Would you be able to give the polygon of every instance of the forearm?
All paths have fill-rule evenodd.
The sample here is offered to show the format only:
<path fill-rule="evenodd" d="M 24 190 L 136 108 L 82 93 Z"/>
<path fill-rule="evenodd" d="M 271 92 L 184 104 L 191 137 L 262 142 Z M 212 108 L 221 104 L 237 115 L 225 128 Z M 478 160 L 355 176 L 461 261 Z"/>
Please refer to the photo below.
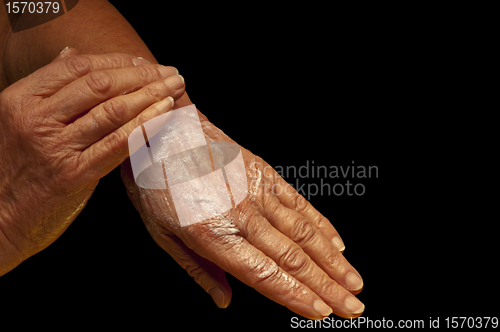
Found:
<path fill-rule="evenodd" d="M 140 56 L 155 64 L 156 60 L 140 37 L 120 13 L 110 4 L 104 0 L 80 0 L 77 6 L 66 14 L 45 24 L 13 34 L 9 27 L 1 36 L 3 40 L 2 61 L 2 75 L 5 81 L 0 88 L 2 90 L 7 86 L 28 75 L 43 66 L 49 63 L 60 53 L 62 49 L 68 46 L 78 49 L 80 53 L 89 53 L 98 54 L 114 52 L 125 53 Z M 8 20 L 3 7 L 2 19 L 4 23 Z M 7 29 L 4 25 L 1 29 Z"/>

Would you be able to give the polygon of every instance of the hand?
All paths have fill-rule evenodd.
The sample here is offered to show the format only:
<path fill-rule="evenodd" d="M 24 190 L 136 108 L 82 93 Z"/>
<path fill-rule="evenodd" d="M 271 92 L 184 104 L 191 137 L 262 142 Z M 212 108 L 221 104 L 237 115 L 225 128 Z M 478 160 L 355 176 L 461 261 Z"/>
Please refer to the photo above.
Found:
<path fill-rule="evenodd" d="M 78 55 L 76 50 L 70 48 L 51 63 L 8 87 L 0 95 L 0 168 L 2 172 L 0 179 L 0 275 L 5 274 L 24 260 L 45 248 L 60 236 L 85 206 L 99 180 L 126 159 L 128 155 L 128 134 L 142 123 L 171 109 L 174 103 L 184 92 L 184 81 L 175 68 L 149 64 L 144 61 L 126 54 Z"/>
<path fill-rule="evenodd" d="M 364 311 L 364 305 L 353 295 L 361 291 L 363 283 L 359 273 L 352 267 L 341 253 L 344 249 L 343 242 L 330 222 L 317 211 L 264 161 L 247 150 L 241 147 L 246 172 L 249 194 L 241 203 L 222 215 L 187 226 L 181 227 L 169 189 L 145 189 L 137 186 L 129 162 L 122 163 L 122 176 L 129 195 L 154 240 L 176 260 L 213 298 L 220 308 L 228 307 L 231 296 L 231 290 L 225 277 L 226 271 L 271 299 L 287 307 L 294 312 L 310 319 L 322 319 L 333 312 L 340 317 L 357 317 Z M 198 112 L 206 139 L 210 142 L 234 142 Z"/>

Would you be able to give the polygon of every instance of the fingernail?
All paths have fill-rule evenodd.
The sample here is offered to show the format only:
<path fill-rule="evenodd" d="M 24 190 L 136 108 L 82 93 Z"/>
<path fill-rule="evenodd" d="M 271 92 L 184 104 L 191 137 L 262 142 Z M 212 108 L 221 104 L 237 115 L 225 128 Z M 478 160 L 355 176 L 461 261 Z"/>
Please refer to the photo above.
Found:
<path fill-rule="evenodd" d="M 132 61 L 136 67 L 137 66 L 146 64 L 150 64 L 150 62 L 141 57 L 136 58 L 132 59 Z"/>
<path fill-rule="evenodd" d="M 336 249 L 337 248 L 341 252 L 345 250 L 345 246 L 343 242 L 340 238 L 339 236 L 335 236 L 332 240 L 332 243 Z"/>
<path fill-rule="evenodd" d="M 64 53 L 69 50 L 69 46 L 65 47 L 60 53 L 60 55 Z"/>
<path fill-rule="evenodd" d="M 365 307 L 363 303 L 358 299 L 355 296 L 351 295 L 352 296 L 347 297 L 344 303 L 345 307 L 346 310 L 350 313 L 354 315 L 355 315 L 359 314 L 363 312 Z"/>
<path fill-rule="evenodd" d="M 346 285 L 348 290 L 358 290 L 362 288 L 363 286 L 363 282 L 361 278 L 357 275 L 354 273 L 351 272 L 347 274 L 346 279 Z"/>
<path fill-rule="evenodd" d="M 173 107 L 174 103 L 174 99 L 170 96 L 162 100 L 158 102 L 157 102 L 155 106 L 157 110 L 164 113 L 168 111 Z"/>
<path fill-rule="evenodd" d="M 316 312 L 320 315 L 324 317 L 328 317 L 333 311 L 326 303 L 319 299 L 314 301 L 314 305 L 313 305 Z"/>
<path fill-rule="evenodd" d="M 169 77 L 164 81 L 170 88 L 175 89 L 180 89 L 184 84 L 184 78 L 180 75 L 176 75 L 174 76 Z"/>
<path fill-rule="evenodd" d="M 225 298 L 224 293 L 220 290 L 222 289 L 215 287 L 217 288 L 212 288 L 209 292 L 209 293 L 218 307 L 221 308 L 225 308 Z"/>
<path fill-rule="evenodd" d="M 176 68 L 172 67 L 164 66 L 160 65 L 159 67 L 158 65 L 158 70 L 160 73 L 162 78 L 166 79 L 165 78 L 178 74 L 178 70 Z"/>

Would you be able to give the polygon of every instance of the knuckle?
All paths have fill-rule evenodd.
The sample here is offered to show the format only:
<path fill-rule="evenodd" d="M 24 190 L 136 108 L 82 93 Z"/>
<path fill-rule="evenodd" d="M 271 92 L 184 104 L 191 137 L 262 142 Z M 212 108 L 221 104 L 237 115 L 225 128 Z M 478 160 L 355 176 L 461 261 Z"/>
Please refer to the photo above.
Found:
<path fill-rule="evenodd" d="M 126 67 L 131 65 L 131 60 L 124 55 L 122 54 L 114 53 L 116 54 L 108 54 L 108 58 L 113 69 L 114 68 L 121 68 Z"/>
<path fill-rule="evenodd" d="M 74 55 L 76 56 L 71 56 L 65 59 L 66 66 L 69 72 L 79 78 L 84 76 L 90 72 L 91 70 L 91 62 L 87 57 L 80 55 Z"/>
<path fill-rule="evenodd" d="M 279 268 L 275 262 L 271 258 L 267 257 L 263 257 L 253 264 L 254 265 L 249 266 L 249 275 L 254 276 L 254 279 L 250 286 L 254 288 L 263 282 L 271 282 L 275 281 L 279 278 L 280 274 Z"/>
<path fill-rule="evenodd" d="M 116 99 L 112 99 L 107 101 L 103 104 L 103 107 L 104 113 L 107 119 L 116 127 L 120 127 L 122 124 L 124 120 L 124 116 L 126 112 L 126 107 L 123 102 Z"/>
<path fill-rule="evenodd" d="M 294 241 L 301 246 L 303 246 L 309 243 L 314 238 L 315 232 L 315 231 L 312 225 L 306 220 L 302 218 L 300 218 L 295 222 L 294 227 L 293 227 L 291 232 L 291 236 Z"/>
<path fill-rule="evenodd" d="M 248 220 L 246 220 L 245 224 L 242 230 L 242 234 L 247 240 L 251 241 L 251 242 L 260 237 L 263 236 L 262 231 L 262 225 L 255 219 L 257 218 L 248 218 Z"/>
<path fill-rule="evenodd" d="M 185 227 L 186 234 L 191 234 L 190 238 L 197 239 L 193 245 L 198 246 L 205 246 L 209 243 L 228 250 L 232 249 L 236 245 L 242 242 L 243 238 L 239 235 L 240 231 L 232 220 L 224 218 L 211 218 Z"/>
<path fill-rule="evenodd" d="M 280 266 L 285 267 L 286 271 L 294 275 L 307 268 L 309 261 L 307 256 L 304 252 L 300 247 L 296 245 L 291 245 L 280 258 Z"/>
<path fill-rule="evenodd" d="M 294 207 L 295 211 L 300 212 L 298 213 L 304 212 L 307 206 L 308 206 L 308 202 L 302 195 L 297 193 L 294 202 Z"/>
<path fill-rule="evenodd" d="M 91 90 L 96 96 L 101 97 L 107 96 L 110 91 L 113 84 L 113 80 L 110 74 L 104 71 L 99 71 L 95 72 L 92 72 L 86 76 L 86 82 L 88 86 Z"/>
<path fill-rule="evenodd" d="M 343 292 L 344 294 L 345 289 L 339 285 L 336 281 L 332 280 L 330 280 L 330 282 L 323 283 L 320 285 L 320 289 L 319 294 L 323 294 L 329 298 L 335 299 L 339 299 L 343 297 Z"/>
<path fill-rule="evenodd" d="M 160 78 L 160 74 L 157 69 L 145 65 L 143 66 L 139 66 L 135 67 L 135 69 L 138 73 L 138 77 L 142 80 L 143 84 L 145 84 L 156 81 Z"/>
<path fill-rule="evenodd" d="M 343 257 L 341 253 L 337 251 L 330 251 L 325 255 L 324 259 L 327 265 L 330 266 L 334 267 L 338 267 L 342 266 L 342 257 Z"/>
<path fill-rule="evenodd" d="M 200 278 L 204 273 L 205 272 L 203 268 L 199 265 L 192 264 L 188 264 L 187 266 L 186 264 L 185 270 L 187 271 L 188 275 L 192 277 L 198 284 L 200 279 Z"/>
<path fill-rule="evenodd" d="M 107 136 L 106 143 L 106 148 L 110 151 L 116 155 L 121 155 L 125 153 L 125 145 L 121 143 L 123 143 L 123 137 L 116 131 L 111 133 Z"/>
<path fill-rule="evenodd" d="M 144 87 L 144 92 L 146 96 L 156 101 L 157 101 L 161 100 L 166 93 L 167 89 L 167 88 L 166 84 L 162 83 L 158 83 L 160 84 L 151 84 Z"/>
<path fill-rule="evenodd" d="M 317 228 L 320 229 L 325 229 L 329 226 L 331 226 L 331 224 L 329 220 L 325 217 L 324 216 L 320 216 L 318 219 L 317 224 Z"/>

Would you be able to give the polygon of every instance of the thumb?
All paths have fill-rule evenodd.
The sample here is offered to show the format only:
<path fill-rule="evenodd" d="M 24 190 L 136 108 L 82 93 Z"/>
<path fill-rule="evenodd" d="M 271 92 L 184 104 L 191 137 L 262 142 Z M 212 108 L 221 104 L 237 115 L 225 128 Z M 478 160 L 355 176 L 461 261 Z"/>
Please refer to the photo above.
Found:
<path fill-rule="evenodd" d="M 156 243 L 170 255 L 181 267 L 185 269 L 188 273 L 212 298 L 219 308 L 225 308 L 229 305 L 232 296 L 232 292 L 225 275 L 225 271 L 215 264 L 199 255 L 191 249 L 177 236 L 171 231 L 148 218 L 146 214 L 141 213 L 143 210 L 139 196 L 136 194 L 138 189 L 133 178 L 131 164 L 128 158 L 121 166 L 121 175 L 128 194 L 129 198 L 140 213 L 142 219 Z"/>
<path fill-rule="evenodd" d="M 220 308 L 225 308 L 229 305 L 232 296 L 232 292 L 225 275 L 225 271 L 215 264 L 197 254 L 183 243 L 182 240 L 169 230 L 163 229 L 151 232 L 155 240 L 180 266 L 186 270 L 191 277 L 211 296 L 215 303 Z M 159 242 L 155 237 L 161 235 L 161 239 Z"/>

